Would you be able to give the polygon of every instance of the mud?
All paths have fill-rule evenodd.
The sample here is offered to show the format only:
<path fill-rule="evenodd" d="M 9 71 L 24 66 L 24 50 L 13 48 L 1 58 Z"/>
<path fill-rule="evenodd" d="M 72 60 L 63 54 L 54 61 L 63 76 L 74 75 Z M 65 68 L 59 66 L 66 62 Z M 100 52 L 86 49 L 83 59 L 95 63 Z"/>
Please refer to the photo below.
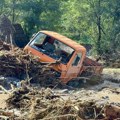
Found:
<path fill-rule="evenodd" d="M 11 116 L 5 115 L 11 119 L 28 120 L 40 119 L 47 120 L 78 120 L 82 120 L 86 119 L 87 120 L 91 119 L 104 120 L 112 120 L 120 118 L 120 87 L 118 83 L 114 83 L 110 81 L 106 80 L 105 81 L 99 84 L 99 85 L 83 87 L 80 88 L 75 90 L 64 89 L 54 88 L 53 89 L 41 87 L 35 84 L 29 86 L 26 82 L 22 84 L 20 88 L 16 88 L 12 90 L 8 90 L 10 91 L 10 93 L 6 98 L 2 100 L 5 103 L 3 108 L 2 109 L 5 113 L 8 112 L 12 115 Z M 3 95 L 3 94 L 0 94 L 0 96 Z M 6 99 L 6 104 L 5 102 Z M 2 89 L 1 92 L 2 93 Z"/>
<path fill-rule="evenodd" d="M 0 86 L 1 84 L 0 93 L 0 119 L 31 120 L 39 120 L 37 119 L 44 120 L 87 120 L 91 119 L 100 120 L 109 120 L 120 119 L 120 69 L 105 69 L 103 72 L 102 82 L 96 85 L 90 85 L 86 83 L 82 83 L 79 88 L 72 88 L 66 85 L 60 84 L 58 79 L 55 79 L 55 83 L 50 81 L 49 77 L 55 78 L 54 71 L 50 72 L 50 71 L 45 65 L 43 71 L 42 66 L 37 59 L 30 55 L 25 53 L 21 50 L 15 47 L 14 51 L 0 50 Z M 23 75 L 18 76 L 21 72 Z"/>

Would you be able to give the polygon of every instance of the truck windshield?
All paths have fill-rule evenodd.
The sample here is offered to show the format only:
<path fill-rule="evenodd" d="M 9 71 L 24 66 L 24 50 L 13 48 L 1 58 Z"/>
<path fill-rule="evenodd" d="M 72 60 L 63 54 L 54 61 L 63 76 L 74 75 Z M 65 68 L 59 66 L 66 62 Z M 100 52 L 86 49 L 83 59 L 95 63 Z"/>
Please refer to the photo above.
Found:
<path fill-rule="evenodd" d="M 41 33 L 36 36 L 35 37 L 31 44 L 42 44 L 46 37 L 46 35 Z"/>
<path fill-rule="evenodd" d="M 42 33 L 38 33 L 34 39 L 30 42 L 30 46 L 35 49 L 43 53 L 56 60 L 61 60 L 61 63 L 66 64 L 68 63 L 74 52 L 74 49 L 63 43 L 56 39 L 52 37 Z"/>

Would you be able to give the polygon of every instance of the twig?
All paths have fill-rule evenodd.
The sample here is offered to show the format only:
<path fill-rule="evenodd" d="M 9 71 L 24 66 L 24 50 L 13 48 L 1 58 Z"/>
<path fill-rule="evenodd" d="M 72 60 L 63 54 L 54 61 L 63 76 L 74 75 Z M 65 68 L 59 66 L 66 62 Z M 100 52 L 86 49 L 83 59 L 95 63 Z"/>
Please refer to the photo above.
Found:
<path fill-rule="evenodd" d="M 0 88 L 6 93 L 10 94 L 10 92 L 3 87 L 4 86 L 0 85 Z"/>
<path fill-rule="evenodd" d="M 71 117 L 73 117 L 77 119 L 78 120 L 82 120 L 78 115 L 72 114 L 68 114 L 64 115 L 61 115 L 52 117 L 40 119 L 43 120 L 52 120 L 61 119 L 61 120 L 65 118 L 67 118 L 69 120 L 68 118 Z"/>
<path fill-rule="evenodd" d="M 26 64 L 26 73 L 28 85 L 30 86 L 30 80 L 33 79 L 29 77 L 28 68 L 28 64 Z"/>
<path fill-rule="evenodd" d="M 14 49 L 13 44 L 12 35 L 10 33 L 10 37 L 11 47 L 12 52 L 14 53 Z"/>
<path fill-rule="evenodd" d="M 91 78 L 85 77 L 77 77 L 77 79 L 84 79 L 89 80 Z"/>
<path fill-rule="evenodd" d="M 96 119 L 97 114 L 96 116 L 96 111 L 94 107 L 93 110 L 94 108 L 94 113 Z"/>
<path fill-rule="evenodd" d="M 100 115 L 102 114 L 103 110 L 107 104 L 107 102 L 103 107 L 99 113 L 98 115 L 97 113 L 95 119 Z"/>

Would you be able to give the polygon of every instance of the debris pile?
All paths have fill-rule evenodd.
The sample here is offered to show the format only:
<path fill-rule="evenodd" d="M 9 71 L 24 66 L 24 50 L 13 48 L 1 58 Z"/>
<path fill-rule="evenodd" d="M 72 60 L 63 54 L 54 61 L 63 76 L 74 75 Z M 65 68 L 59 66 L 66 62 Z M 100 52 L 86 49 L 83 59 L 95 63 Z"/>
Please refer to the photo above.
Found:
<path fill-rule="evenodd" d="M 21 49 L 17 48 L 17 47 L 12 50 L 8 51 L 8 50 L 4 44 L 1 44 L 0 47 L 2 48 L 0 52 L 0 76 L 9 77 L 16 77 L 17 79 L 24 80 L 26 79 L 32 82 L 39 83 L 41 83 L 41 85 L 45 85 L 49 82 L 51 82 L 52 85 L 52 81 L 55 77 L 55 72 L 50 70 L 49 66 L 45 65 L 41 65 L 41 63 L 40 63 L 38 58 L 30 54 L 26 53 Z M 7 48 L 10 48 L 9 44 L 8 46 L 7 44 Z"/>
<path fill-rule="evenodd" d="M 11 43 L 12 41 L 11 42 L 11 37 L 15 31 L 15 30 L 12 24 L 11 25 L 11 21 L 4 15 L 3 17 L 1 14 L 0 19 L 0 36 L 1 40 L 6 40 L 7 43 Z"/>
<path fill-rule="evenodd" d="M 47 85 L 51 85 L 52 84 L 55 88 L 55 85 L 59 83 L 56 78 L 55 76 L 55 72 L 51 70 L 49 69 L 51 69 L 47 63 L 47 65 L 39 62 L 37 57 L 35 57 L 30 54 L 26 53 L 22 50 L 16 47 L 17 48 L 12 49 L 12 47 L 6 43 L 0 42 L 0 72 L 0 76 L 7 77 L 14 77 L 18 79 L 20 79 L 20 86 L 18 89 L 15 85 L 11 90 L 6 90 L 3 85 L 0 89 L 4 89 L 2 90 L 9 95 L 9 97 L 6 101 L 7 105 L 5 109 L 0 110 L 0 119 L 5 119 L 26 120 L 39 120 L 37 119 L 46 120 L 89 120 L 87 119 L 110 120 L 119 119 L 120 117 L 120 105 L 117 104 L 117 105 L 109 103 L 105 104 L 99 102 L 94 98 L 95 96 L 91 97 L 93 98 L 92 100 L 88 100 L 88 95 L 93 93 L 88 91 L 86 92 L 83 91 L 83 95 L 78 91 L 77 90 L 76 95 L 63 92 L 61 93 L 58 92 L 53 89 L 47 88 L 47 89 L 42 87 L 50 87 Z M 81 100 L 80 98 L 84 97 L 86 94 L 86 100 Z M 118 94 L 119 96 L 120 92 L 118 90 L 116 94 Z M 74 96 L 73 99 L 72 99 L 68 96 Z M 34 82 L 38 84 L 31 84 L 31 82 Z M 5 86 L 7 82 L 4 81 Z M 0 80 L 0 84 L 4 84 L 1 82 Z M 108 99 L 108 96 L 104 97 Z M 115 92 L 117 91 L 112 91 Z"/>
<path fill-rule="evenodd" d="M 66 100 L 61 97 L 61 95 L 54 91 L 48 88 L 46 89 L 43 88 L 39 89 L 27 86 L 25 88 L 25 86 L 18 89 L 16 90 L 12 93 L 7 101 L 8 107 L 9 109 L 13 109 L 15 108 L 20 110 L 21 111 L 21 115 L 20 116 L 14 115 L 15 119 L 26 119 L 33 120 L 37 119 L 50 120 L 74 120 L 93 119 L 102 119 L 107 120 L 111 119 L 112 120 L 120 117 L 120 106 L 116 106 L 108 104 L 105 105 L 101 104 L 97 104 L 97 101 L 94 100 L 92 101 L 83 102 L 78 99 L 71 100 L 70 98 Z M 114 114 L 112 113 L 113 111 L 114 113 Z"/>
<path fill-rule="evenodd" d="M 15 44 L 14 45 L 19 47 L 22 48 L 27 44 L 29 40 L 23 29 L 21 25 L 17 23 L 16 24 L 12 24 L 10 20 L 9 20 L 7 16 L 3 15 L 1 15 L 0 18 L 0 40 L 4 41 L 11 44 Z"/>
<path fill-rule="evenodd" d="M 102 56 L 104 61 L 105 61 L 105 66 L 107 66 L 113 68 L 120 68 L 120 52 L 112 53 L 111 51 L 110 53 L 106 53 L 106 54 Z"/>
<path fill-rule="evenodd" d="M 10 44 L 8 44 L 0 40 L 0 50 L 10 50 L 11 48 Z"/>

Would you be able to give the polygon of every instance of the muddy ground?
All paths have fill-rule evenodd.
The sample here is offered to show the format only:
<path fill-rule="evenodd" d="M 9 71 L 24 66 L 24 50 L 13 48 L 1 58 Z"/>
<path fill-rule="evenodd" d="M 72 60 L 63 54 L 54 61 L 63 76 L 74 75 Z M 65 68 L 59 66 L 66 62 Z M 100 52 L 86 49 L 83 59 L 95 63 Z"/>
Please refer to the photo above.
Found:
<path fill-rule="evenodd" d="M 13 89 L 13 92 L 11 89 L 7 91 L 1 90 L 0 93 L 0 110 L 2 114 L 1 118 L 7 119 L 5 118 L 23 120 L 21 119 L 28 120 L 32 120 L 36 119 L 45 120 L 84 120 L 93 119 L 112 120 L 116 119 L 118 120 L 120 117 L 120 76 L 119 78 L 120 73 L 120 69 L 112 69 L 108 68 L 103 70 L 103 82 L 93 86 L 89 85 L 82 85 L 84 86 L 73 90 L 66 89 L 52 88 L 53 89 L 41 87 L 34 85 L 34 87 L 29 87 L 24 90 Z M 17 102 L 15 96 L 18 94 L 23 96 L 18 96 Z M 115 81 L 112 79 L 116 77 Z M 111 75 L 111 79 L 109 78 Z M 117 110 L 117 115 L 116 113 Z M 17 90 L 17 94 L 16 93 Z"/>
<path fill-rule="evenodd" d="M 3 50 L 3 44 L 0 53 L 0 119 L 7 120 L 5 119 L 16 120 L 119 120 L 120 118 L 120 69 L 118 68 L 114 69 L 110 68 L 105 68 L 103 71 L 101 80 L 102 81 L 95 85 L 88 84 L 90 83 L 90 81 L 85 83 L 83 82 L 79 88 L 70 87 L 66 85 L 58 85 L 59 81 L 60 80 L 56 79 L 52 83 L 49 83 L 48 78 L 54 78 L 54 72 L 50 72 L 48 68 L 43 69 L 42 65 L 37 61 L 37 57 L 33 59 L 33 56 L 26 54 L 21 50 L 17 48 L 13 51 L 9 51 L 9 45 L 5 47 L 8 49 Z M 32 80 L 32 83 L 29 81 Z"/>

